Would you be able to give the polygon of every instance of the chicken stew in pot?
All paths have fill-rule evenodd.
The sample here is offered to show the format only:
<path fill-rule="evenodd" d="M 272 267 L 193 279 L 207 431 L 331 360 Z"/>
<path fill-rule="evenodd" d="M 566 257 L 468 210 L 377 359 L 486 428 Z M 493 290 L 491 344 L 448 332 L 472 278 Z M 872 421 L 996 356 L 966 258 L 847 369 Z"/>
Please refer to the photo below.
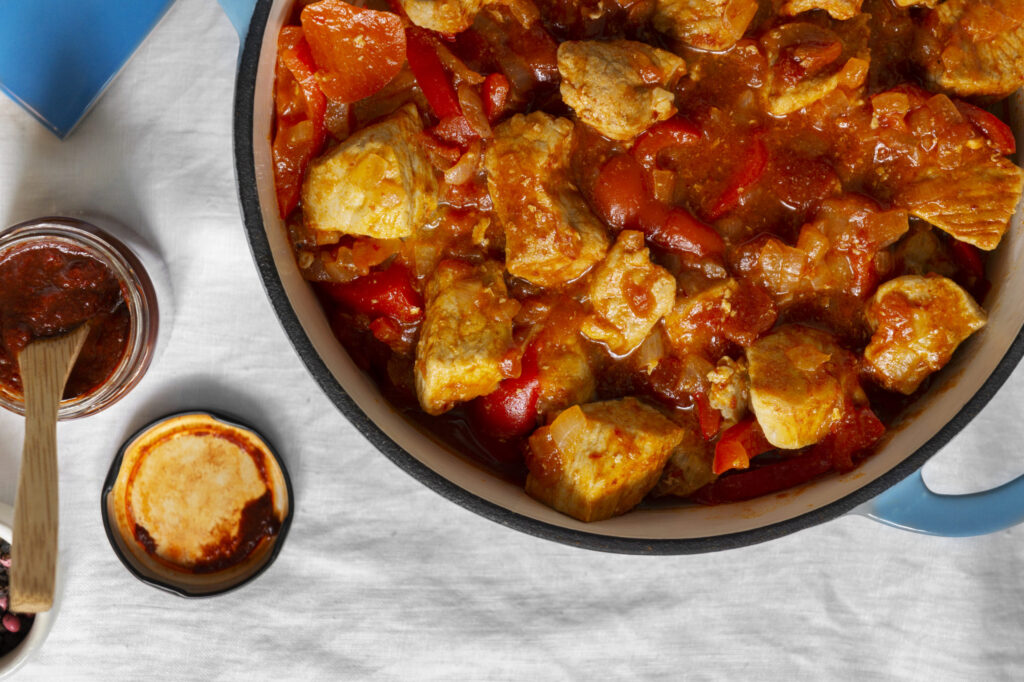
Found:
<path fill-rule="evenodd" d="M 997 248 L 1021 197 L 1024 173 L 1006 157 L 1016 152 L 1015 136 L 998 114 L 1001 101 L 1024 84 L 1024 7 L 1010 0 L 392 0 L 390 5 L 323 0 L 295 5 L 293 21 L 278 34 L 273 151 L 277 203 L 302 273 L 315 289 L 337 338 L 398 409 L 442 439 L 565 514 L 588 522 L 609 518 L 655 497 L 713 504 L 749 499 L 858 467 L 968 336 L 985 326 L 986 254 Z"/>

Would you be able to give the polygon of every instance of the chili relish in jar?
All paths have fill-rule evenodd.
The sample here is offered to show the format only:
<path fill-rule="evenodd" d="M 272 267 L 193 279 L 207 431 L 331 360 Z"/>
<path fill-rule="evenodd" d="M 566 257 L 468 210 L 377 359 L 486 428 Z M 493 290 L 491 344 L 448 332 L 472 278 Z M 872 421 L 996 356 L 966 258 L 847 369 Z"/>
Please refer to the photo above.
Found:
<path fill-rule="evenodd" d="M 92 327 L 66 384 L 58 416 L 63 419 L 92 414 L 116 402 L 140 381 L 154 355 L 158 325 L 158 308 L 153 281 L 134 252 L 113 236 L 86 222 L 68 218 L 45 218 L 16 225 L 0 234 L 0 404 L 13 412 L 24 413 L 23 392 L 18 362 L 19 353 L 35 340 L 67 333 L 87 321 Z"/>

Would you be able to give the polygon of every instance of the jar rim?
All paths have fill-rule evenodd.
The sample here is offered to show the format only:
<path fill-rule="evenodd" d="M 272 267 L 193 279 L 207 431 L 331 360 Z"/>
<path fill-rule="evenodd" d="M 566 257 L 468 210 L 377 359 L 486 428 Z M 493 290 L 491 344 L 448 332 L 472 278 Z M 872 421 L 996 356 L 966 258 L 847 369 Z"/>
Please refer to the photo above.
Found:
<path fill-rule="evenodd" d="M 101 384 L 85 394 L 60 402 L 57 419 L 66 420 L 94 414 L 117 402 L 136 385 L 148 368 L 153 356 L 158 324 L 158 313 L 156 293 L 148 274 L 136 255 L 122 242 L 104 230 L 83 220 L 61 217 L 46 217 L 20 223 L 0 232 L 0 256 L 16 248 L 38 242 L 63 243 L 81 249 L 107 266 L 118 280 L 129 313 L 130 331 L 127 346 L 116 368 Z M 0 384 L 0 406 L 23 416 L 25 410 L 23 396 Z"/>

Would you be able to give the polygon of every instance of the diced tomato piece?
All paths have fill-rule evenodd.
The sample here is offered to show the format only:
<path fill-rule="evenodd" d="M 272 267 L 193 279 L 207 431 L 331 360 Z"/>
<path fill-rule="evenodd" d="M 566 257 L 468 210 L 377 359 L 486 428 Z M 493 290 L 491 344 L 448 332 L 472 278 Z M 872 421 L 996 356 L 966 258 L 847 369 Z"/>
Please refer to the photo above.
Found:
<path fill-rule="evenodd" d="M 720 412 L 712 407 L 707 396 L 702 393 L 694 394 L 694 400 L 697 410 L 699 424 L 704 440 L 711 440 L 718 432 L 721 425 L 722 417 Z"/>
<path fill-rule="evenodd" d="M 472 412 L 478 425 L 489 434 L 504 439 L 525 435 L 531 432 L 536 425 L 537 415 L 537 404 L 540 392 L 539 368 L 536 343 L 532 343 L 526 348 L 521 361 L 521 373 L 519 377 L 504 379 L 496 390 L 473 401 Z"/>
<path fill-rule="evenodd" d="M 732 299 L 732 306 L 729 314 L 724 317 L 721 327 L 721 334 L 731 341 L 743 347 L 748 347 L 754 344 L 760 336 L 770 330 L 774 325 L 778 317 L 778 310 L 771 294 L 762 287 L 741 280 L 737 294 Z"/>
<path fill-rule="evenodd" d="M 277 116 L 275 136 L 272 145 L 275 186 L 280 214 L 283 219 L 294 210 L 298 203 L 302 181 L 310 160 L 319 152 L 326 138 L 325 122 L 326 99 L 315 78 L 315 65 L 301 27 L 289 26 L 282 29 L 278 38 L 278 62 L 276 70 L 275 96 Z"/>
<path fill-rule="evenodd" d="M 618 229 L 631 229 L 638 226 L 641 211 L 650 201 L 644 179 L 644 168 L 633 158 L 627 155 L 619 155 L 611 158 L 601 168 L 594 187 L 594 197 L 597 211 L 608 224 Z"/>
<path fill-rule="evenodd" d="M 435 115 L 440 119 L 462 115 L 456 92 L 437 54 L 433 36 L 429 31 L 412 25 L 406 29 L 406 38 L 409 64 L 417 82 Z"/>
<path fill-rule="evenodd" d="M 728 181 L 724 191 L 713 204 L 707 216 L 708 220 L 716 220 L 736 208 L 742 198 L 751 187 L 761 178 L 767 165 L 768 159 L 768 149 L 758 133 L 754 137 L 744 153 L 742 165 L 733 172 Z"/>
<path fill-rule="evenodd" d="M 846 412 L 843 418 L 834 425 L 828 435 L 819 443 L 812 448 L 812 452 L 826 455 L 830 458 L 833 468 L 839 471 L 848 471 L 854 468 L 853 456 L 869 448 L 877 442 L 885 432 L 885 427 L 869 407 L 859 407 L 855 408 L 851 406 Z"/>
<path fill-rule="evenodd" d="M 692 123 L 681 117 L 674 117 L 653 126 L 638 137 L 631 151 L 632 156 L 648 170 L 652 170 L 656 167 L 658 155 L 662 150 L 670 146 L 690 144 L 700 139 L 701 131 Z"/>
<path fill-rule="evenodd" d="M 401 18 L 395 14 L 356 7 L 341 0 L 322 0 L 302 8 L 300 18 L 315 61 L 320 69 L 318 75 L 323 92 L 333 100 L 350 103 L 372 95 L 382 89 L 400 71 L 406 57 L 406 39 Z"/>
<path fill-rule="evenodd" d="M 775 448 L 766 439 L 760 426 L 754 417 L 749 417 L 731 427 L 724 432 L 716 445 L 712 469 L 714 474 L 721 474 L 731 469 L 745 469 L 749 467 L 751 458 Z"/>
<path fill-rule="evenodd" d="M 477 133 L 473 129 L 466 118 L 461 114 L 456 114 L 442 119 L 431 131 L 435 137 L 445 143 L 459 147 L 463 149 L 467 147 L 470 142 L 477 137 Z"/>
<path fill-rule="evenodd" d="M 677 207 L 670 207 L 652 200 L 642 207 L 639 217 L 639 226 L 651 243 L 669 252 L 690 254 L 700 257 L 719 256 L 724 253 L 725 245 L 720 235 L 712 228 L 695 217 L 687 210 Z"/>
<path fill-rule="evenodd" d="M 371 332 L 376 339 L 390 346 L 394 346 L 398 344 L 402 341 L 402 331 L 401 327 L 397 321 L 390 317 L 382 316 L 372 320 L 369 326 Z"/>
<path fill-rule="evenodd" d="M 486 77 L 482 87 L 482 97 L 485 116 L 492 123 L 502 115 L 508 103 L 510 91 L 510 82 L 504 74 L 498 73 L 491 73 Z"/>
<path fill-rule="evenodd" d="M 690 499 L 701 504 L 712 505 L 753 499 L 767 494 L 784 490 L 808 481 L 832 469 L 832 458 L 826 453 L 812 451 L 807 454 L 780 461 L 754 469 L 720 478 L 695 492 Z"/>
<path fill-rule="evenodd" d="M 401 322 L 411 323 L 420 320 L 424 314 L 422 297 L 413 285 L 411 273 L 402 265 L 394 264 L 386 270 L 374 271 L 369 274 L 346 283 L 325 283 L 321 285 L 325 293 L 332 299 L 350 311 L 374 318 L 386 316 Z"/>
<path fill-rule="evenodd" d="M 1016 140 L 1012 129 L 1004 122 L 990 112 L 963 101 L 955 101 L 956 106 L 962 115 L 991 142 L 993 147 L 1001 154 L 1007 155 L 1016 153 Z"/>

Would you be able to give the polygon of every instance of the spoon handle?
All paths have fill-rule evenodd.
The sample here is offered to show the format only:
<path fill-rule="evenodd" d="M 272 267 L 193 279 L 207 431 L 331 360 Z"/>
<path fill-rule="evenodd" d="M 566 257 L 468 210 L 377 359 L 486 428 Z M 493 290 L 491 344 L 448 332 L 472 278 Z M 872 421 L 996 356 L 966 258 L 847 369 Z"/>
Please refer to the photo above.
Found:
<path fill-rule="evenodd" d="M 26 415 L 26 427 L 18 489 L 16 494 L 10 590 L 10 610 L 23 613 L 35 613 L 51 609 L 54 593 L 58 530 L 58 482 L 56 426 L 59 405 L 66 381 L 89 331 L 89 325 L 85 324 L 65 336 L 34 341 L 19 354 L 19 364 L 23 387 Z"/>

